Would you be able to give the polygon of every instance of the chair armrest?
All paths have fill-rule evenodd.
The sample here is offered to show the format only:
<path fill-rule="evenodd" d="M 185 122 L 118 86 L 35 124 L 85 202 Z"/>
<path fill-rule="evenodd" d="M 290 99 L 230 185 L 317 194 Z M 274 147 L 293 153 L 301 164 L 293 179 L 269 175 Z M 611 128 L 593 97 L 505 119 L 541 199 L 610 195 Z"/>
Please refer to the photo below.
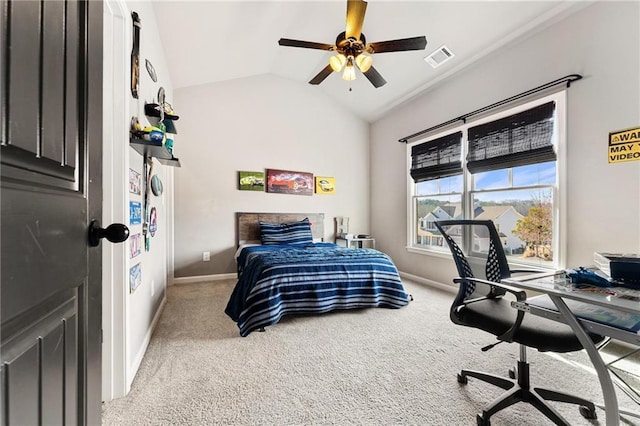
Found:
<path fill-rule="evenodd" d="M 470 281 L 493 286 L 503 289 L 511 294 L 515 295 L 517 301 L 526 301 L 527 295 L 525 291 L 521 289 L 509 285 L 476 278 L 456 278 L 452 281 L 459 283 L 466 281 Z M 525 312 L 524 311 L 516 310 L 517 314 L 516 318 L 512 326 L 505 332 L 501 335 L 496 337 L 498 340 L 510 342 L 513 342 L 513 337 L 519 328 L 523 320 Z M 479 298 L 468 301 L 472 303 L 476 301 L 485 300 L 487 298 Z"/>
<path fill-rule="evenodd" d="M 477 278 L 454 278 L 453 281 L 455 283 L 460 283 L 466 281 L 476 282 L 479 283 L 497 287 L 515 295 L 518 301 L 522 301 L 526 300 L 527 296 L 526 292 L 524 290 L 502 283 L 495 282 Z"/>

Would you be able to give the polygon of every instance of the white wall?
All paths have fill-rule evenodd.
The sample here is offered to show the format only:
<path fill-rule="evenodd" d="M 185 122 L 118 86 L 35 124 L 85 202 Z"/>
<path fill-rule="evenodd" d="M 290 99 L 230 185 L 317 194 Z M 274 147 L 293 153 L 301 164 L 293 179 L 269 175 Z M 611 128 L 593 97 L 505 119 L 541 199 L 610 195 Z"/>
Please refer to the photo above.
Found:
<path fill-rule="evenodd" d="M 103 226 L 116 222 L 128 224 L 132 236 L 141 232 L 143 226 L 129 224 L 129 201 L 142 202 L 143 195 L 129 193 L 129 168 L 142 174 L 143 157 L 128 145 L 131 116 L 138 116 L 143 126 L 149 124 L 144 115 L 144 102 L 153 102 L 160 84 L 171 94 L 171 86 L 162 48 L 156 41 L 159 35 L 151 5 L 147 2 L 137 3 L 120 0 L 105 1 L 104 16 L 104 114 L 103 167 L 104 173 Z M 130 239 L 122 244 L 103 244 L 103 325 L 104 337 L 102 358 L 103 364 L 102 396 L 105 401 L 125 395 L 129 390 L 147 346 L 161 305 L 165 299 L 168 272 L 167 249 L 171 232 L 172 170 L 155 162 L 154 172 L 164 181 L 166 191 L 162 197 L 151 196 L 150 204 L 158 209 L 158 230 L 151 242 L 151 250 L 130 258 Z M 131 11 L 137 11 L 142 21 L 140 52 L 140 99 L 133 99 L 131 92 L 131 70 L 132 26 Z M 129 268 L 139 262 L 142 266 L 142 283 L 133 294 L 129 292 Z M 146 69 L 145 62 L 147 58 L 154 64 L 159 82 L 153 82 Z"/>
<path fill-rule="evenodd" d="M 395 110 L 371 126 L 371 187 L 375 188 L 371 200 L 371 227 L 379 248 L 390 254 L 401 271 L 448 284 L 456 272 L 451 260 L 407 252 L 406 148 L 398 139 L 566 75 L 576 73 L 582 74 L 584 79 L 573 84 L 568 91 L 568 156 L 567 219 L 566 228 L 568 243 L 567 264 L 573 266 L 591 264 L 594 251 L 636 252 L 640 246 L 640 195 L 639 162 L 607 164 L 608 132 L 640 125 L 640 32 L 637 23 L 640 16 L 640 2 L 598 2 L 538 33 L 503 48 L 471 67 L 453 76 L 411 102 Z"/>
<path fill-rule="evenodd" d="M 126 342 L 127 384 L 130 386 L 147 347 L 159 309 L 164 300 L 168 277 L 167 247 L 170 239 L 171 225 L 172 178 L 173 168 L 165 166 L 154 160 L 153 173 L 159 176 L 165 188 L 162 196 L 154 196 L 149 189 L 150 208 L 155 207 L 157 211 L 157 231 L 150 241 L 150 250 L 145 252 L 143 236 L 141 254 L 131 259 L 127 249 L 127 272 L 131 266 L 140 263 L 142 268 L 142 283 L 133 293 L 129 293 L 129 282 L 124 283 L 126 289 Z M 127 119 L 129 124 L 131 116 L 136 116 L 143 127 L 149 124 L 144 112 L 144 104 L 157 102 L 157 93 L 160 86 L 165 88 L 167 100 L 171 99 L 172 87 L 162 46 L 159 42 L 159 31 L 151 2 L 127 2 L 129 10 L 137 12 L 141 20 L 140 53 L 140 72 L 139 99 L 134 99 L 129 91 L 127 92 L 130 103 L 130 115 Z M 143 156 L 129 146 L 129 167 L 141 174 L 143 181 Z M 153 64 L 157 77 L 157 83 L 152 80 L 145 66 L 146 58 Z M 129 201 L 138 201 L 144 206 L 144 192 L 140 195 L 129 193 L 127 186 L 126 191 Z M 142 225 L 129 225 L 132 235 L 142 233 Z M 130 47 L 125 54 L 129 57 L 131 52 Z"/>
<path fill-rule="evenodd" d="M 333 241 L 334 216 L 350 216 L 350 230 L 359 233 L 369 232 L 369 125 L 329 99 L 313 86 L 290 81 L 273 75 L 263 75 L 253 77 L 175 90 L 175 109 L 180 116 L 175 151 L 183 166 L 175 171 L 175 277 L 183 277 L 235 273 L 235 212 L 320 212 L 325 214 L 325 241 Z M 306 196 L 238 190 L 238 171 L 264 171 L 268 168 L 291 170 L 336 178 L 336 195 L 318 195 Z M 202 251 L 211 251 L 211 262 L 202 262 Z"/>

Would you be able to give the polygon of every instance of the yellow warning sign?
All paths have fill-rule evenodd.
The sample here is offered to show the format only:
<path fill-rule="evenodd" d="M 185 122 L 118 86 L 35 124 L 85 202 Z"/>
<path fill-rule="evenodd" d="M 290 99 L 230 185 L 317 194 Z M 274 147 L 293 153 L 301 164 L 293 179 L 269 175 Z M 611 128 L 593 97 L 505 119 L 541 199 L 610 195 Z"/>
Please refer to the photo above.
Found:
<path fill-rule="evenodd" d="M 632 161 L 636 161 L 640 160 L 640 127 L 628 129 L 609 133 L 608 162 L 613 163 Z"/>

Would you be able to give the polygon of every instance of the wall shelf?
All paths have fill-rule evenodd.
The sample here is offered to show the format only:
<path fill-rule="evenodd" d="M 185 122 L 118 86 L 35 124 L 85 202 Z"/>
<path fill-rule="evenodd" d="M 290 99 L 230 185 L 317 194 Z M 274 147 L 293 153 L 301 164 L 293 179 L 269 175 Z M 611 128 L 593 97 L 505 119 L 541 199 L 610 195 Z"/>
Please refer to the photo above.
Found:
<path fill-rule="evenodd" d="M 150 157 L 157 158 L 160 163 L 166 165 L 176 167 L 181 167 L 180 163 L 178 158 L 173 157 L 172 153 L 169 152 L 164 145 L 136 138 L 130 138 L 130 146 L 133 148 L 145 158 Z"/>
<path fill-rule="evenodd" d="M 158 158 L 158 160 L 161 164 L 174 167 L 182 167 L 178 158 L 173 157 L 170 159 Z"/>
<path fill-rule="evenodd" d="M 161 114 L 159 105 L 154 103 L 150 104 L 145 104 L 145 116 L 155 119 L 151 122 L 156 126 L 160 123 Z M 168 133 L 177 134 L 177 129 L 176 129 L 174 121 L 179 119 L 178 115 L 165 113 L 164 116 L 163 123 Z"/>

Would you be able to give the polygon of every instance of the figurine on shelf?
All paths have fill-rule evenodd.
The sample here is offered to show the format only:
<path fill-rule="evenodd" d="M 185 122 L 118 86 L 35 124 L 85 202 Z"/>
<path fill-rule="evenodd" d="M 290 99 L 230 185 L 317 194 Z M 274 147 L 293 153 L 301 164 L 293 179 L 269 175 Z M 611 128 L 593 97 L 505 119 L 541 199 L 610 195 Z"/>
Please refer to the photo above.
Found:
<path fill-rule="evenodd" d="M 137 117 L 135 116 L 133 116 L 131 120 L 131 129 L 130 129 L 132 133 L 141 131 L 142 129 L 142 128 Z"/>
<path fill-rule="evenodd" d="M 170 104 L 166 102 L 162 104 L 150 103 L 145 104 L 145 113 L 147 116 L 156 117 L 160 118 L 160 121 L 169 120 L 178 120 L 179 116 L 175 114 Z"/>
<path fill-rule="evenodd" d="M 138 129 L 139 125 L 134 127 L 132 124 L 132 128 L 130 132 L 133 137 L 139 139 L 152 142 L 159 145 L 163 144 L 165 140 L 165 132 L 161 128 L 152 126 L 147 126 L 141 129 Z"/>

